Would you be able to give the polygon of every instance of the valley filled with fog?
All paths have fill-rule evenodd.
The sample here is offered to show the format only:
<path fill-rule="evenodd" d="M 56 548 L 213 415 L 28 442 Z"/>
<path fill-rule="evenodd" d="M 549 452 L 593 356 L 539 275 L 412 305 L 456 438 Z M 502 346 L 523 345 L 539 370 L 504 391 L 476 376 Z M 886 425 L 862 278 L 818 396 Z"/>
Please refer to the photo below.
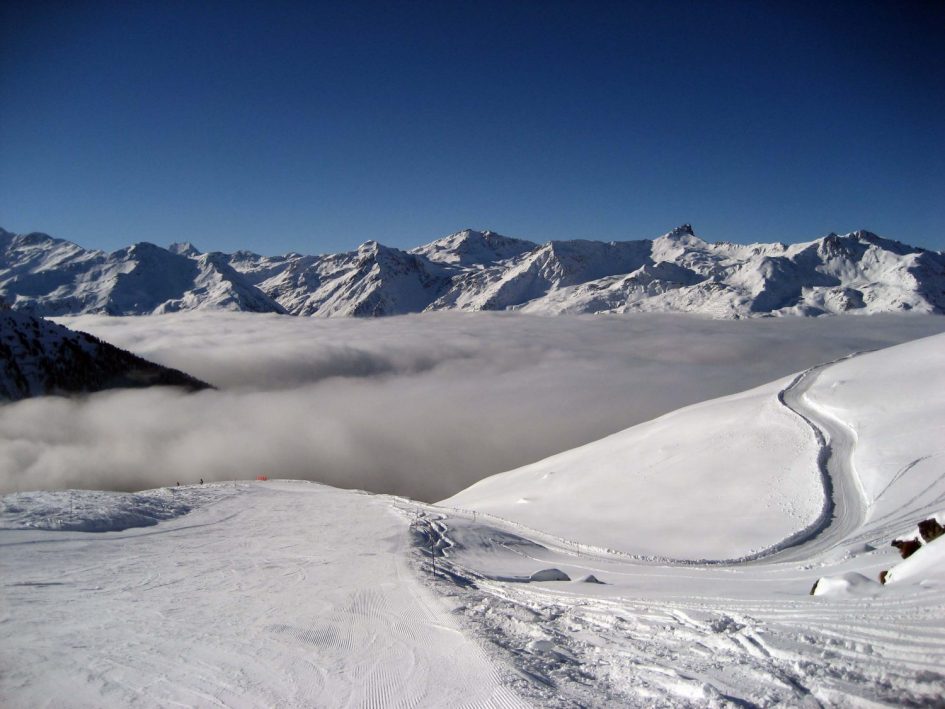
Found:
<path fill-rule="evenodd" d="M 585 443 L 692 403 L 743 390 L 854 351 L 879 348 L 945 330 L 943 319 L 924 315 L 722 321 L 679 315 L 540 317 L 517 314 L 436 313 L 380 319 L 314 319 L 240 313 L 195 313 L 122 319 L 88 315 L 59 320 L 154 361 L 183 370 L 218 387 L 192 395 L 171 389 L 111 391 L 80 398 L 42 397 L 0 407 L 0 492 L 70 487 L 133 490 L 205 480 L 253 479 L 258 475 L 309 480 L 432 501 L 447 497 L 484 477 Z"/>

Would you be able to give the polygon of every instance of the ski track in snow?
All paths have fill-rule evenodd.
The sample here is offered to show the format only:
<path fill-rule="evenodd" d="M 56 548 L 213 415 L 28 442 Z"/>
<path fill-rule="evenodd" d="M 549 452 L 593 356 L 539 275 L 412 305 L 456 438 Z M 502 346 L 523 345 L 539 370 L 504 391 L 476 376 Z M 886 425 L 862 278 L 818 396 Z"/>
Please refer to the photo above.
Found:
<path fill-rule="evenodd" d="M 866 516 L 866 499 L 852 462 L 852 457 L 855 444 L 855 433 L 844 423 L 814 405 L 807 395 L 823 369 L 861 354 L 854 354 L 808 369 L 793 380 L 778 396 L 780 402 L 804 420 L 813 431 L 819 447 L 817 465 L 824 486 L 825 506 L 819 518 L 811 525 L 760 556 L 768 561 L 795 561 L 829 550 L 862 526 Z"/>
<path fill-rule="evenodd" d="M 457 603 L 470 631 L 492 642 L 498 656 L 518 668 L 525 679 L 515 689 L 539 704 L 549 706 L 748 706 L 781 704 L 797 706 L 926 705 L 939 703 L 945 695 L 945 609 L 936 590 L 866 599 L 826 599 L 807 595 L 811 585 L 824 571 L 823 567 L 788 563 L 701 567 L 660 565 L 604 558 L 536 545 L 528 554 L 516 549 L 522 576 L 541 568 L 562 568 L 575 580 L 570 583 L 507 583 L 483 574 L 481 558 L 467 564 L 464 543 L 471 536 L 479 543 L 495 534 L 498 546 L 510 552 L 498 530 L 445 516 L 428 529 L 437 540 L 439 577 L 430 584 Z M 605 582 L 601 587 L 576 581 L 589 572 Z"/>
<path fill-rule="evenodd" d="M 413 707 L 446 706 L 526 707 L 476 642 L 463 635 L 440 599 L 420 583 L 409 564 L 407 524 L 384 498 L 304 483 L 272 482 L 245 486 L 247 491 L 163 524 L 160 532 L 138 529 L 98 534 L 23 530 L 0 530 L 0 555 L 3 561 L 0 656 L 0 705 L 6 707 L 57 706 L 282 706 Z"/>

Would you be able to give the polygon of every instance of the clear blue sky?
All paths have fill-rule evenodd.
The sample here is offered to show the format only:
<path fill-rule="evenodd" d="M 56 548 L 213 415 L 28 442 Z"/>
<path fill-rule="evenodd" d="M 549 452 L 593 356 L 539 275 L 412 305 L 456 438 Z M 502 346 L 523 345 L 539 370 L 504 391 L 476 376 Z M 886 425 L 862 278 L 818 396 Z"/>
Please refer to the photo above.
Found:
<path fill-rule="evenodd" d="M 3 0 L 0 11 L 0 226 L 16 231 L 40 230 L 90 247 L 113 249 L 137 241 L 191 240 L 204 250 L 317 253 L 349 249 L 368 239 L 408 248 L 467 226 L 540 241 L 561 238 L 626 239 L 652 237 L 688 221 L 707 240 L 792 242 L 862 228 L 917 245 L 945 250 L 945 2 L 544 2 L 252 2 L 130 1 L 58 2 Z"/>

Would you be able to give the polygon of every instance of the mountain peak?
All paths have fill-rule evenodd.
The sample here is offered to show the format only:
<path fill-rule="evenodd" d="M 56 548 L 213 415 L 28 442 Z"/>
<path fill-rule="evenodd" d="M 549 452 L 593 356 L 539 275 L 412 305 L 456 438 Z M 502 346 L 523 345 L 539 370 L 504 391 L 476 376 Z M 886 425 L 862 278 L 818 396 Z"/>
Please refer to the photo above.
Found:
<path fill-rule="evenodd" d="M 684 237 L 696 237 L 692 225 L 688 223 L 684 223 L 670 231 L 666 236 L 673 238 Z"/>
<path fill-rule="evenodd" d="M 169 245 L 167 250 L 174 254 L 191 257 L 194 256 L 198 256 L 201 252 L 190 242 L 175 242 Z"/>
<path fill-rule="evenodd" d="M 895 240 L 887 239 L 867 230 L 857 230 L 846 234 L 841 235 L 831 232 L 819 240 L 827 250 L 850 249 L 863 249 L 873 246 L 900 256 L 911 254 L 921 253 L 927 250 L 918 247 L 914 247 Z"/>
<path fill-rule="evenodd" d="M 697 246 L 706 244 L 703 240 L 696 236 L 691 224 L 685 223 L 673 229 L 669 232 L 659 237 L 657 241 L 673 247 L 691 245 Z"/>
<path fill-rule="evenodd" d="M 136 242 L 129 247 L 127 247 L 127 252 L 133 254 L 146 254 L 167 253 L 168 250 L 151 242 L 144 241 L 140 242 Z"/>
<path fill-rule="evenodd" d="M 507 237 L 490 230 L 479 231 L 467 228 L 411 250 L 410 253 L 421 255 L 434 262 L 459 267 L 492 265 L 500 261 L 519 256 L 536 248 L 538 244 L 528 241 Z"/>

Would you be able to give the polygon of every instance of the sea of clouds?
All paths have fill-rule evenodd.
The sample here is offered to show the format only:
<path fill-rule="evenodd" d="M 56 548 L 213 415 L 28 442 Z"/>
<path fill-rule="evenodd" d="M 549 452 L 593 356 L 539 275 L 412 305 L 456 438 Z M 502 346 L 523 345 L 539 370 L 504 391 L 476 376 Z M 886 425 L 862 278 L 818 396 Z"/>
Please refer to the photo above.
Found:
<path fill-rule="evenodd" d="M 343 487 L 394 493 L 430 501 L 442 499 L 484 477 L 541 459 L 692 403 L 750 388 L 854 351 L 877 348 L 944 331 L 945 318 L 926 316 L 790 318 L 719 321 L 680 315 L 541 317 L 510 313 L 435 313 L 379 319 L 320 319 L 238 313 L 194 312 L 123 319 L 91 315 L 59 321 L 211 383 L 218 389 L 189 395 L 173 389 L 113 391 L 80 398 L 46 397 L 0 406 L 0 492 L 70 488 L 138 490 L 203 480 L 254 479 L 257 475 L 314 480 Z"/>

